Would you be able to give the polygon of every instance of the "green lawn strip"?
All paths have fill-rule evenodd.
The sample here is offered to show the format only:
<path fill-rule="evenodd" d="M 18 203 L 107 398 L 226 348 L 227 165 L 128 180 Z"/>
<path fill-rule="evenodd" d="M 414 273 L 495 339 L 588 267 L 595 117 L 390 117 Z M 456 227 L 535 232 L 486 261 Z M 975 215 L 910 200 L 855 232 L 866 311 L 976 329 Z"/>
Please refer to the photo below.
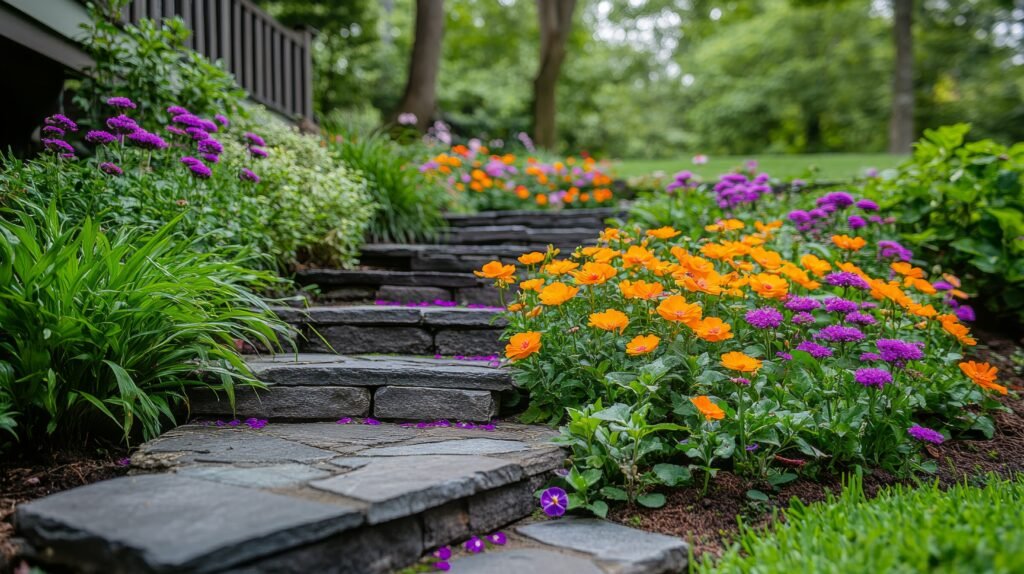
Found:
<path fill-rule="evenodd" d="M 880 170 L 897 167 L 907 156 L 884 154 L 795 154 L 788 155 L 716 156 L 710 156 L 706 164 L 695 165 L 689 156 L 672 159 L 650 160 L 616 160 L 612 162 L 613 172 L 619 177 L 630 177 L 646 175 L 659 171 L 671 174 L 684 170 L 688 170 L 705 178 L 713 178 L 722 173 L 741 167 L 749 160 L 758 160 L 758 170 L 766 172 L 773 176 L 782 178 L 814 176 L 829 179 L 843 179 L 861 175 L 870 167 Z"/>

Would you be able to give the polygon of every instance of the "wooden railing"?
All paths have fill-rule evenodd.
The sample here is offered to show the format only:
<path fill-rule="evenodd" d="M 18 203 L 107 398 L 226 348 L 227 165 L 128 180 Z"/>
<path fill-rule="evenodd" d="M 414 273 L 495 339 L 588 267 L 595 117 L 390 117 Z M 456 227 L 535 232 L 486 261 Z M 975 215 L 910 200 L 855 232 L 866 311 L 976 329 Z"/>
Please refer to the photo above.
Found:
<path fill-rule="evenodd" d="M 193 32 L 189 46 L 212 60 L 222 60 L 226 68 L 233 73 L 240 85 L 248 91 L 253 99 L 289 117 L 313 118 L 312 93 L 312 58 L 311 54 L 312 34 L 310 30 L 292 30 L 283 26 L 248 0 L 132 0 L 124 9 L 124 20 L 134 23 L 146 18 L 155 19 L 180 16 Z"/>

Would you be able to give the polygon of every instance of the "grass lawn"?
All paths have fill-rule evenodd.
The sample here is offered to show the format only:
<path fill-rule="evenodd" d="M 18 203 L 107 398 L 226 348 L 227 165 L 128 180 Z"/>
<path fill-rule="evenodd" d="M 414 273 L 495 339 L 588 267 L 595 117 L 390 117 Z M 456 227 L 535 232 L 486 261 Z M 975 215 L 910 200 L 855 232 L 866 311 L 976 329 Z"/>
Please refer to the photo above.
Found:
<path fill-rule="evenodd" d="M 620 177 L 628 177 L 651 174 L 659 170 L 671 174 L 684 170 L 689 170 L 705 178 L 713 177 L 744 165 L 746 161 L 753 159 L 759 161 L 758 170 L 766 172 L 776 178 L 803 177 L 812 175 L 824 179 L 844 179 L 863 174 L 864 170 L 872 167 L 880 170 L 895 167 L 907 156 L 884 154 L 851 154 L 805 154 L 783 155 L 721 156 L 710 156 L 707 164 L 695 165 L 692 161 L 692 157 L 656 160 L 618 160 L 613 162 L 613 171 Z M 813 174 L 808 170 L 815 169 Z"/>

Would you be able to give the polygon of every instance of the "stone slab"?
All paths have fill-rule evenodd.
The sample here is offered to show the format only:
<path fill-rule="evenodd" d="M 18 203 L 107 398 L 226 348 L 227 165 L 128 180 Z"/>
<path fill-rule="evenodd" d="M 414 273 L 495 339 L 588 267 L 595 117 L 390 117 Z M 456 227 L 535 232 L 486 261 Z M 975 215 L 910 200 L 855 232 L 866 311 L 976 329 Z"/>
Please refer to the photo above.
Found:
<path fill-rule="evenodd" d="M 299 442 L 282 439 L 260 430 L 254 430 L 246 427 L 232 428 L 221 428 L 189 426 L 176 429 L 146 443 L 133 458 L 133 462 L 150 457 L 159 458 L 163 455 L 175 455 L 178 460 L 217 463 L 309 463 L 329 460 L 337 456 L 336 452 L 308 446 Z"/>
<path fill-rule="evenodd" d="M 313 480 L 321 479 L 331 476 L 330 472 L 306 465 L 291 463 L 260 466 L 237 466 L 202 464 L 193 465 L 181 468 L 176 471 L 178 475 L 239 486 L 255 488 L 270 489 L 290 488 L 299 486 Z"/>
<path fill-rule="evenodd" d="M 512 440 L 498 440 L 486 438 L 467 438 L 435 442 L 417 443 L 412 445 L 394 446 L 373 448 L 360 452 L 360 457 L 387 456 L 434 455 L 490 455 L 517 452 L 527 450 L 531 447 L 522 441 Z"/>
<path fill-rule="evenodd" d="M 434 353 L 433 335 L 425 329 L 417 327 L 333 325 L 317 329 L 322 337 L 330 344 L 334 351 L 342 354 L 387 353 L 421 355 Z M 322 345 L 318 337 L 311 340 Z"/>
<path fill-rule="evenodd" d="M 423 323 L 430 326 L 447 327 L 463 327 L 500 330 L 507 325 L 507 321 L 499 315 L 501 309 L 479 308 L 464 308 L 426 307 L 421 309 Z"/>
<path fill-rule="evenodd" d="M 478 329 L 474 330 L 444 329 L 434 335 L 434 347 L 436 353 L 449 356 L 458 355 L 477 356 L 500 355 L 504 347 L 501 338 L 502 331 L 498 329 Z"/>
<path fill-rule="evenodd" d="M 257 490 L 169 474 L 122 477 L 77 488 L 19 506 L 16 517 L 19 530 L 41 555 L 80 570 L 109 573 L 192 572 L 198 573 L 217 572 L 234 565 L 323 539 L 360 525 L 362 517 L 358 510 L 342 503 L 325 504 Z"/>
<path fill-rule="evenodd" d="M 236 389 L 234 416 L 242 418 L 255 417 L 259 418 L 312 419 L 338 418 L 343 416 L 360 417 L 369 415 L 371 394 L 368 388 L 327 386 L 273 386 L 265 390 Z M 194 414 L 207 416 L 216 415 L 232 415 L 232 410 L 226 396 L 221 392 L 219 396 L 212 393 L 197 393 L 191 396 L 191 409 Z"/>
<path fill-rule="evenodd" d="M 451 571 L 463 574 L 606 574 L 597 565 L 585 558 L 540 548 L 521 548 L 499 551 L 491 551 L 459 558 L 451 562 Z"/>
<path fill-rule="evenodd" d="M 515 532 L 547 545 L 567 549 L 591 555 L 599 561 L 615 564 L 615 572 L 625 574 L 657 574 L 682 571 L 687 565 L 688 548 L 685 542 L 679 538 L 643 531 L 607 521 L 593 518 L 568 518 L 535 523 L 517 527 Z"/>
<path fill-rule="evenodd" d="M 446 288 L 427 286 L 402 286 L 384 285 L 379 288 L 375 294 L 375 299 L 404 303 L 408 303 L 440 300 L 447 301 L 452 300 L 452 291 Z"/>
<path fill-rule="evenodd" d="M 396 387 L 384 386 L 374 392 L 374 417 L 389 419 L 434 419 L 443 418 L 473 421 L 488 421 L 497 415 L 499 405 L 492 392 L 484 390 L 447 389 L 423 387 Z"/>
<path fill-rule="evenodd" d="M 316 284 L 322 287 L 329 286 L 365 285 L 372 286 L 397 286 L 451 288 L 472 287 L 482 284 L 480 278 L 468 273 L 418 272 L 407 272 L 387 270 L 351 270 L 329 269 L 309 269 L 296 272 L 296 281 L 301 284 Z"/>
<path fill-rule="evenodd" d="M 316 306 L 304 309 L 295 309 L 287 307 L 274 307 L 273 309 L 282 320 L 293 323 L 312 323 L 318 325 L 418 325 L 422 320 L 421 308 L 374 305 L 345 305 L 343 306 Z"/>
<path fill-rule="evenodd" d="M 366 511 L 368 523 L 375 524 L 418 513 L 479 492 L 519 481 L 525 477 L 522 469 L 513 462 L 492 457 L 474 456 L 430 455 L 426 456 L 388 457 L 375 458 L 366 465 L 344 474 L 309 483 L 315 488 L 368 503 L 369 507 Z"/>

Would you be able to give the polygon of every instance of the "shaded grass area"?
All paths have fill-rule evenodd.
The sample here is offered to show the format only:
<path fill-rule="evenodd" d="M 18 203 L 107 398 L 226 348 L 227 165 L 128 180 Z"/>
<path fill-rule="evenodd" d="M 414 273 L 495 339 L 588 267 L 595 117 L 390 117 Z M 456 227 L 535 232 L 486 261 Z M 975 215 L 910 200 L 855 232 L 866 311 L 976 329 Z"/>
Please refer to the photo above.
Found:
<path fill-rule="evenodd" d="M 882 170 L 895 167 L 908 156 L 884 154 L 852 154 L 814 154 L 727 156 L 710 156 L 706 164 L 696 166 L 690 157 L 656 160 L 613 160 L 613 172 L 620 177 L 630 177 L 651 174 L 660 170 L 670 175 L 683 170 L 689 170 L 705 178 L 712 177 L 743 166 L 748 160 L 757 160 L 758 170 L 766 172 L 775 177 L 786 178 L 812 176 L 825 179 L 845 179 L 862 175 L 868 167 Z"/>

